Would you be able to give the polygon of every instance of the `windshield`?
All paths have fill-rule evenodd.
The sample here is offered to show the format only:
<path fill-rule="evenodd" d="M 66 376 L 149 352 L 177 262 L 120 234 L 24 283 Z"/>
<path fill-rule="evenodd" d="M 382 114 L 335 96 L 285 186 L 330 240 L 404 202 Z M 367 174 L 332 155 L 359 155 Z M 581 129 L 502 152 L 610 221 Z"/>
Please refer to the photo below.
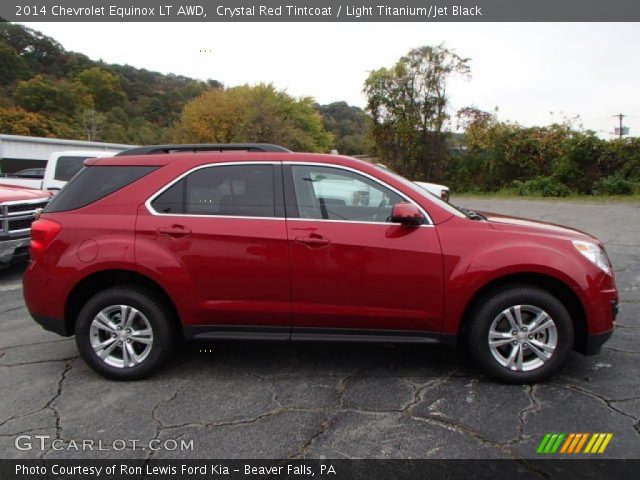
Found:
<path fill-rule="evenodd" d="M 378 164 L 377 163 L 376 167 L 393 176 L 397 180 L 407 187 L 418 193 L 423 195 L 428 194 L 430 199 L 439 206 L 452 214 L 462 218 L 467 218 L 468 216 L 456 207 L 438 197 L 428 190 L 418 185 L 386 167 Z"/>

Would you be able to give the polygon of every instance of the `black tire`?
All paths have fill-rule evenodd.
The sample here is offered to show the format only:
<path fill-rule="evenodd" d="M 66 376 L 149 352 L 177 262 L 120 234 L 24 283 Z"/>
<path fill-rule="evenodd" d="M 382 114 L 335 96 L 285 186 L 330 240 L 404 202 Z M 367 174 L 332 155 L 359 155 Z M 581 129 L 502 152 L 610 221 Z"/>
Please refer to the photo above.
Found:
<path fill-rule="evenodd" d="M 171 310 L 167 307 L 163 301 L 147 290 L 134 286 L 111 287 L 96 294 L 87 301 L 78 315 L 75 326 L 75 337 L 77 347 L 82 358 L 94 371 L 107 378 L 115 380 L 137 380 L 145 378 L 154 373 L 167 358 L 173 349 L 174 345 L 175 330 L 172 326 Z M 125 368 L 109 365 L 96 354 L 91 342 L 91 326 L 95 316 L 109 306 L 128 305 L 142 313 L 150 325 L 153 334 L 153 338 L 150 350 L 145 358 L 139 364 Z"/>
<path fill-rule="evenodd" d="M 469 351 L 474 360 L 487 374 L 506 383 L 517 384 L 529 384 L 541 381 L 550 377 L 563 366 L 569 353 L 572 349 L 574 336 L 572 321 L 566 308 L 557 298 L 547 291 L 537 287 L 524 285 L 510 287 L 492 292 L 480 300 L 471 313 L 466 334 L 466 338 Z M 550 357 L 541 365 L 529 371 L 519 371 L 508 368 L 500 363 L 492 354 L 489 344 L 489 332 L 493 322 L 504 310 L 517 305 L 537 307 L 547 313 L 555 324 L 557 337 L 555 348 Z M 530 359 L 534 359 L 533 353 L 525 349 Z M 503 347 L 504 351 L 512 346 L 508 344 Z"/>

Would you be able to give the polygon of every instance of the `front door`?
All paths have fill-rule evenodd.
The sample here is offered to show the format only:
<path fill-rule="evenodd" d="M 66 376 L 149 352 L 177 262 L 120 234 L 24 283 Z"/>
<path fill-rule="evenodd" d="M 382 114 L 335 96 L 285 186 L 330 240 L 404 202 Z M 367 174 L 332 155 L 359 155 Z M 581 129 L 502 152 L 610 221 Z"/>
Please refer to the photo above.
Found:
<path fill-rule="evenodd" d="M 441 251 L 435 228 L 431 225 L 407 227 L 389 222 L 393 204 L 407 200 L 398 192 L 369 177 L 346 168 L 311 164 L 285 164 L 288 199 L 287 204 L 287 224 L 291 254 L 293 338 L 320 338 L 327 335 L 434 335 L 440 332 L 443 313 L 443 268 Z"/>

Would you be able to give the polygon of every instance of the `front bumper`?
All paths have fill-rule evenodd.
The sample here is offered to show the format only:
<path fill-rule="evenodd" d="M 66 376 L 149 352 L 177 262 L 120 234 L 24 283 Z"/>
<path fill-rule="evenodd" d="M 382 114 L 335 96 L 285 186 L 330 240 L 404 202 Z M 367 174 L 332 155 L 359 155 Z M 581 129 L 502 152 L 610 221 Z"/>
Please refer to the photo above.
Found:
<path fill-rule="evenodd" d="M 4 239 L 0 236 L 0 266 L 5 266 L 14 261 L 15 260 L 28 260 L 29 252 L 30 236 L 19 238 L 8 238 Z"/>
<path fill-rule="evenodd" d="M 599 354 L 604 343 L 611 337 L 613 333 L 613 329 L 610 331 L 598 334 L 590 335 L 587 338 L 587 340 L 583 354 L 588 356 L 593 355 Z"/>

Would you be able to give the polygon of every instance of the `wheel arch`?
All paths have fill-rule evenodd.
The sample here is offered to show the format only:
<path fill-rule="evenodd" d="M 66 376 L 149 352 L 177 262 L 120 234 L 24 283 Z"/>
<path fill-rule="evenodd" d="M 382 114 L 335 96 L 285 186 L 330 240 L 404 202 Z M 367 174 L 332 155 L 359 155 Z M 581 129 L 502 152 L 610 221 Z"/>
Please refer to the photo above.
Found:
<path fill-rule="evenodd" d="M 574 331 L 574 342 L 573 349 L 583 353 L 587 346 L 587 315 L 583 304 L 579 297 L 568 284 L 557 278 L 550 275 L 536 272 L 520 272 L 506 275 L 493 279 L 478 289 L 468 302 L 463 312 L 458 333 L 458 343 L 465 334 L 468 325 L 472 318 L 472 313 L 478 304 L 492 292 L 504 287 L 512 285 L 528 285 L 540 288 L 549 292 L 561 301 L 567 309 L 572 320 Z"/>
<path fill-rule="evenodd" d="M 69 332 L 74 332 L 76 319 L 84 304 L 96 293 L 112 286 L 131 285 L 139 286 L 152 293 L 163 301 L 166 307 L 171 310 L 171 316 L 174 320 L 174 326 L 182 334 L 182 327 L 179 313 L 174 301 L 163 287 L 151 278 L 133 270 L 119 269 L 110 269 L 94 272 L 80 280 L 72 289 L 66 300 L 64 314 L 64 321 Z"/>

